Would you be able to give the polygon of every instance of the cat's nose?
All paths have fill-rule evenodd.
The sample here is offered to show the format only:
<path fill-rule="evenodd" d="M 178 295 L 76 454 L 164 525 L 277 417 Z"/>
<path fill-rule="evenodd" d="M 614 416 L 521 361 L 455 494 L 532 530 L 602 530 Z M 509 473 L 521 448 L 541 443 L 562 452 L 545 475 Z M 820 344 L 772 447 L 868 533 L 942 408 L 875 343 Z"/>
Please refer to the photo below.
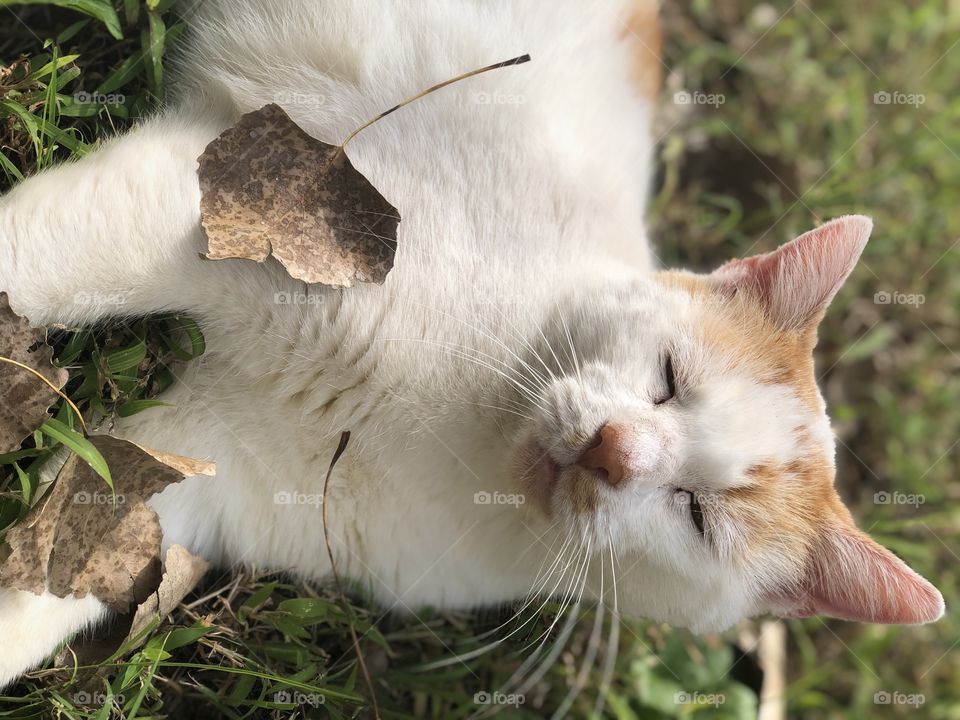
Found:
<path fill-rule="evenodd" d="M 600 430 L 594 442 L 578 460 L 577 464 L 586 469 L 598 472 L 605 481 L 611 485 L 616 486 L 623 481 L 626 474 L 625 465 L 626 457 L 624 444 L 626 439 L 625 434 L 625 429 L 620 426 L 609 424 L 605 424 Z"/>

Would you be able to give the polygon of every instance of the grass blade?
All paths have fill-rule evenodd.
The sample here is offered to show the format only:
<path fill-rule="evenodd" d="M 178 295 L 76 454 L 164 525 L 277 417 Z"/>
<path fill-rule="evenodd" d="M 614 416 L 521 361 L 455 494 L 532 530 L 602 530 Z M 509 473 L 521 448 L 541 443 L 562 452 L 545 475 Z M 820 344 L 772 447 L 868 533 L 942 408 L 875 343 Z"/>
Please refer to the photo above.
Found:
<path fill-rule="evenodd" d="M 114 487 L 109 468 L 104 458 L 93 444 L 86 438 L 65 424 L 51 417 L 40 427 L 40 431 L 52 439 L 64 445 L 86 462 L 96 473 L 102 477 L 110 488 Z"/>

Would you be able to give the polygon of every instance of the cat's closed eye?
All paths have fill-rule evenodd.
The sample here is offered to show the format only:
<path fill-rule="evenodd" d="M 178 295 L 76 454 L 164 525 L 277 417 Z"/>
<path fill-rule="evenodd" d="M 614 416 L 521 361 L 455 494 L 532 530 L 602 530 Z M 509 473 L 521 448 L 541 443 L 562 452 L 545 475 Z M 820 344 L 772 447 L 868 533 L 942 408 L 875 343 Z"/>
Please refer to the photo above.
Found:
<path fill-rule="evenodd" d="M 676 491 L 683 503 L 688 507 L 691 521 L 694 527 L 700 535 L 704 535 L 705 531 L 704 517 L 697 493 L 681 489 Z"/>
<path fill-rule="evenodd" d="M 666 393 L 654 402 L 655 405 L 660 405 L 665 403 L 672 399 L 675 395 L 676 390 L 675 377 L 672 356 L 667 354 L 664 365 L 664 374 L 666 382 Z"/>

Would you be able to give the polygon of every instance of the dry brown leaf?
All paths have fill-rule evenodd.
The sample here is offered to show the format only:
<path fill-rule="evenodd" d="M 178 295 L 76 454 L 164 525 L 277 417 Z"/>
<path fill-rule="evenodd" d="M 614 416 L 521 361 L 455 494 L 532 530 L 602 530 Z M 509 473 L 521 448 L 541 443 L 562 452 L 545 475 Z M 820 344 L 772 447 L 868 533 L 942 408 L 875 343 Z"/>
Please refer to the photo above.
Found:
<path fill-rule="evenodd" d="M 399 213 L 352 165 L 341 148 L 314 139 L 297 126 L 278 105 L 272 104 L 247 114 L 207 146 L 199 161 L 201 197 L 201 222 L 208 240 L 208 259 L 244 258 L 262 262 L 271 255 L 281 262 L 292 277 L 308 282 L 348 288 L 356 282 L 382 283 L 393 265 Z"/>
<path fill-rule="evenodd" d="M 200 475 L 211 477 L 215 475 L 216 465 L 212 462 L 183 456 L 161 451 L 137 444 L 136 446 L 161 463 L 177 471 L 185 477 L 190 477 Z"/>
<path fill-rule="evenodd" d="M 114 495 L 92 468 L 75 454 L 69 457 L 49 491 L 17 526 L 7 533 L 8 554 L 0 566 L 0 585 L 40 594 L 46 588 L 59 597 L 92 594 L 118 612 L 126 614 L 130 605 L 144 602 L 161 583 L 160 554 L 162 533 L 157 515 L 145 504 L 149 498 L 188 476 L 178 468 L 210 472 L 209 464 L 182 458 L 168 464 L 133 443 L 107 436 L 94 436 L 90 438 L 111 468 L 115 491 Z"/>
<path fill-rule="evenodd" d="M 169 547 L 164 557 L 162 580 L 156 591 L 137 607 L 127 639 L 135 637 L 156 617 L 163 618 L 170 614 L 180 602 L 198 583 L 209 567 L 209 563 L 201 557 L 192 554 L 182 546 L 174 544 Z"/>
<path fill-rule="evenodd" d="M 0 453 L 10 452 L 18 448 L 23 440 L 48 419 L 47 409 L 56 401 L 58 395 L 54 390 L 28 370 L 8 362 L 0 362 Z M 41 328 L 31 328 L 28 320 L 17 315 L 11 310 L 6 293 L 0 292 L 0 355 L 27 366 L 39 373 L 57 388 L 62 388 L 68 377 L 67 370 L 56 368 L 52 363 L 52 349 L 46 343 L 46 331 Z"/>
<path fill-rule="evenodd" d="M 195 587 L 209 567 L 209 563 L 178 545 L 171 545 L 166 551 L 163 561 L 163 574 L 159 586 L 138 606 L 125 615 L 115 617 L 110 622 L 72 639 L 57 656 L 55 663 L 58 667 L 85 666 L 96 665 L 115 654 L 117 650 L 136 638 L 156 617 L 163 618 L 170 614 L 187 594 Z M 129 649 L 142 645 L 150 636 L 140 637 Z"/>

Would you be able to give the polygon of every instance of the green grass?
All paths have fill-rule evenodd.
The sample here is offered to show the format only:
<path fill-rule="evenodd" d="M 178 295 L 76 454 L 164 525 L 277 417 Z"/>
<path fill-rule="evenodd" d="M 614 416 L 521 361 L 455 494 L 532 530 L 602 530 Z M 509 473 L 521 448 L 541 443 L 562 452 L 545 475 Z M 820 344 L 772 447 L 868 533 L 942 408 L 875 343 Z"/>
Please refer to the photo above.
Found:
<path fill-rule="evenodd" d="M 158 106 L 165 96 L 163 65 L 166 48 L 181 35 L 186 26 L 171 8 L 175 0 L 124 0 L 115 7 L 105 0 L 63 0 L 51 2 L 0 0 L 4 31 L 0 32 L 0 139 L 3 150 L 0 166 L 6 186 L 58 160 L 88 153 L 99 139 L 126 126 L 129 121 Z"/>
<path fill-rule="evenodd" d="M 669 68 L 658 128 L 663 137 L 652 220 L 664 262 L 705 269 L 746 252 L 769 250 L 824 219 L 859 211 L 875 217 L 874 238 L 822 327 L 817 367 L 838 435 L 838 484 L 861 525 L 937 583 L 947 598 L 948 615 L 936 626 L 897 628 L 812 620 L 788 623 L 789 718 L 960 718 L 960 632 L 958 624 L 957 460 L 960 435 L 960 244 L 960 101 L 954 89 L 960 66 L 960 12 L 955 3 L 878 0 L 865 7 L 822 2 L 757 5 L 740 0 L 667 7 L 665 65 Z M 384 717 L 457 718 L 475 713 L 474 692 L 494 690 L 522 663 L 524 648 L 554 621 L 557 605 L 536 614 L 504 646 L 475 660 L 424 673 L 422 665 L 474 648 L 509 615 L 421 613 L 419 618 L 381 617 L 356 596 L 348 614 L 330 591 L 290 583 L 281 577 L 211 576 L 169 620 L 150 630 L 144 645 L 89 670 L 38 670 L 0 700 L 0 717 L 306 717 L 353 717 L 365 711 L 364 691 L 347 631 L 351 622 L 360 635 Z M 21 20 L 0 22 L 0 166 L 7 186 L 57 160 L 90 152 L 97 142 L 163 102 L 163 55 L 185 26 L 166 3 L 87 1 L 88 14 L 44 3 L 12 8 Z M 699 638 L 652 623 L 624 623 L 605 718 L 747 718 L 756 715 L 748 658 L 738 662 L 733 636 Z M 70 397 L 107 417 L 137 410 L 169 381 L 167 366 L 203 351 L 195 331 L 177 318 L 156 318 L 129 325 L 56 335 L 60 361 L 71 369 Z M 519 707 L 503 716 L 542 718 L 563 701 L 588 651 L 595 615 L 585 611 L 565 650 Z M 0 529 L 23 515 L 24 487 L 9 458 L 0 458 Z M 569 715 L 588 718 L 603 681 L 598 661 Z M 670 101 L 681 89 L 723 96 L 723 105 L 680 105 Z M 16 460 L 32 483 L 51 445 L 42 437 L 33 454 Z M 922 708 L 873 702 L 877 691 L 925 696 Z M 724 695 L 719 707 L 676 704 L 680 692 Z M 923 94 L 923 104 L 876 104 L 875 92 Z M 875 492 L 923 495 L 917 505 L 875 503 Z M 876 303 L 880 292 L 924 295 L 918 305 Z M 604 623 L 599 654 L 602 659 L 611 625 Z M 312 700 L 296 709 L 278 700 Z"/>

